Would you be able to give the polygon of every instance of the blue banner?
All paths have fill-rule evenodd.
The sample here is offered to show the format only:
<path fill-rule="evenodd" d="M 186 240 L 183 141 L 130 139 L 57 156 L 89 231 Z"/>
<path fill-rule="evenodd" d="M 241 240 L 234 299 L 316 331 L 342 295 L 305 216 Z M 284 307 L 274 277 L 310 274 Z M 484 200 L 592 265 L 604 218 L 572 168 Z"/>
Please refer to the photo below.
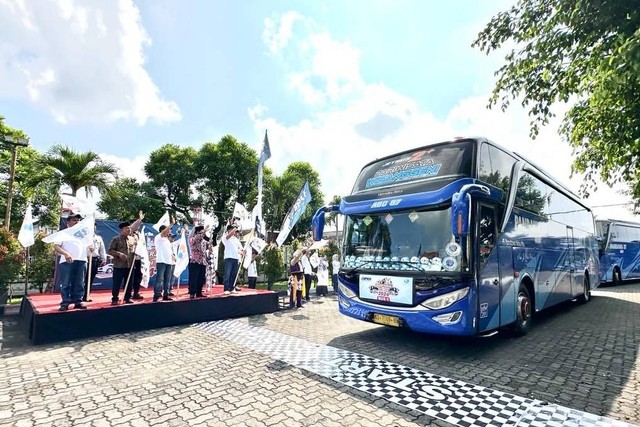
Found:
<path fill-rule="evenodd" d="M 288 236 L 291 230 L 304 212 L 308 204 L 311 200 L 311 196 L 308 184 L 306 181 L 304 185 L 285 218 L 279 234 L 276 240 L 278 246 L 282 246 L 282 245 Z"/>

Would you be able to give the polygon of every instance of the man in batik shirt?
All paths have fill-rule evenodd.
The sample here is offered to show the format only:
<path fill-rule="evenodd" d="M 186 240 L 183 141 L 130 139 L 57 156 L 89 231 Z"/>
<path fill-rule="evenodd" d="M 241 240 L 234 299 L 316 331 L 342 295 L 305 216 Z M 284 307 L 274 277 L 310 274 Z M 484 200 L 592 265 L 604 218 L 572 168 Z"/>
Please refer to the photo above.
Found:
<path fill-rule="evenodd" d="M 191 299 L 204 297 L 202 291 L 206 278 L 206 270 L 208 261 L 207 252 L 209 245 L 209 239 L 206 235 L 206 229 L 202 226 L 195 226 L 189 238 L 190 258 L 188 267 L 189 275 L 189 293 Z"/>

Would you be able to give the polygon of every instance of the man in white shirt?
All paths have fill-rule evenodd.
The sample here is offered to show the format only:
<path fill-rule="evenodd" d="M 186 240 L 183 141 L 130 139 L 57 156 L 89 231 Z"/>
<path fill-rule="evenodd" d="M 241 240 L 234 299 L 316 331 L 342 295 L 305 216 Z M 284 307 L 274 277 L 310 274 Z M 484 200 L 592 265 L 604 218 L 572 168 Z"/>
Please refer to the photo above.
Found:
<path fill-rule="evenodd" d="M 88 248 L 87 279 L 83 297 L 83 301 L 88 302 L 92 302 L 88 298 L 89 290 L 93 284 L 99 267 L 106 264 L 107 259 L 106 254 L 106 250 L 104 242 L 101 236 L 97 234 L 97 225 L 94 225 L 94 234 L 93 245 Z"/>
<path fill-rule="evenodd" d="M 169 295 L 171 286 L 172 266 L 175 265 L 175 256 L 173 250 L 172 244 L 169 238 L 169 234 L 174 221 L 172 217 L 169 226 L 163 225 L 159 228 L 160 233 L 155 236 L 154 241 L 156 252 L 156 279 L 154 287 L 154 291 L 153 302 L 157 302 L 162 294 L 162 301 L 171 301 L 172 299 Z"/>
<path fill-rule="evenodd" d="M 225 295 L 236 292 L 235 287 L 235 283 L 239 268 L 239 261 L 243 252 L 242 245 L 237 237 L 239 233 L 237 226 L 233 224 L 229 224 L 221 240 L 224 246 L 224 278 L 223 282 Z"/>
<path fill-rule="evenodd" d="M 87 255 L 87 245 L 77 241 L 68 241 L 59 244 L 55 244 L 54 249 L 57 254 L 61 255 L 59 269 L 59 285 L 62 301 L 61 300 L 59 311 L 67 311 L 70 304 L 74 303 L 74 308 L 79 309 L 87 309 L 82 303 L 86 273 Z M 82 215 L 70 213 L 67 219 L 67 228 L 74 226 L 82 219 Z"/>
<path fill-rule="evenodd" d="M 248 283 L 248 287 L 252 289 L 256 289 L 257 279 L 258 274 L 257 269 L 257 259 L 258 253 L 253 249 L 251 255 L 252 259 L 247 269 Z"/>

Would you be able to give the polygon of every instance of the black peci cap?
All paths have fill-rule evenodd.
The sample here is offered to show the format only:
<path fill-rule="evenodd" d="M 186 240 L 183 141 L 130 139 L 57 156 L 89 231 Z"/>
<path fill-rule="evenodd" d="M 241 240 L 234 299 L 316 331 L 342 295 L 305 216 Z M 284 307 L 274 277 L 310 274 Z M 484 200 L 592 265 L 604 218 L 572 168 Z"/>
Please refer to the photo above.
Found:
<path fill-rule="evenodd" d="M 126 222 L 123 222 L 118 225 L 119 229 L 124 229 L 122 228 L 129 227 L 131 224 L 129 222 L 125 221 Z"/>

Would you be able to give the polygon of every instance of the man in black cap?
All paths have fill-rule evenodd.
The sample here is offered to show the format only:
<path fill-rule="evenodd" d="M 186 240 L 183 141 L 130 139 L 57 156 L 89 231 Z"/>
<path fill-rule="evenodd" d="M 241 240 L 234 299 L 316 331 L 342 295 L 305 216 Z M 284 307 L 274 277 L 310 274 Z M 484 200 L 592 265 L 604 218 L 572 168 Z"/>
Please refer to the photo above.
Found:
<path fill-rule="evenodd" d="M 132 234 L 132 229 L 138 229 L 145 215 L 140 210 L 138 219 L 132 224 L 128 222 L 123 222 L 119 224 L 120 234 L 112 239 L 109 246 L 108 254 L 113 257 L 112 294 L 112 305 L 117 305 L 119 298 L 119 291 L 121 286 L 125 283 L 124 304 L 130 304 L 134 302 L 131 299 L 131 283 L 126 283 L 131 280 L 129 273 L 134 264 L 135 250 L 137 243 L 137 235 Z"/>

